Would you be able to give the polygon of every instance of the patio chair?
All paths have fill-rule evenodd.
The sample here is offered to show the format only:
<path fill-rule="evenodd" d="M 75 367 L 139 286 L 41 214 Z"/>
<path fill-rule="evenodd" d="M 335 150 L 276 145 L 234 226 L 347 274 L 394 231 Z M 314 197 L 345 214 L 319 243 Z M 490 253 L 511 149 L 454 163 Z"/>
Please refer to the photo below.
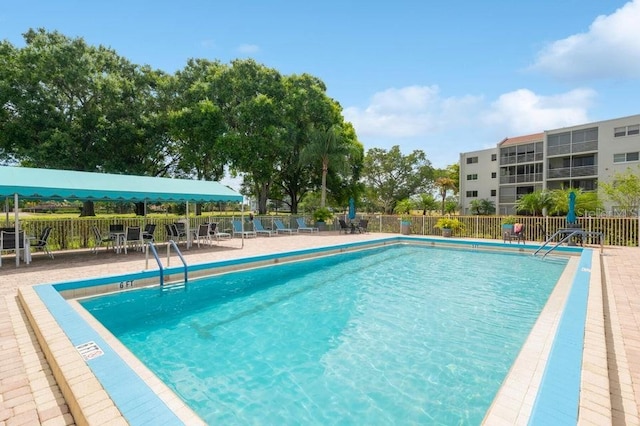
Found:
<path fill-rule="evenodd" d="M 303 231 L 312 233 L 317 232 L 320 230 L 316 227 L 310 227 L 306 225 L 305 220 L 305 219 L 301 217 L 296 219 L 296 221 L 298 225 L 298 231 L 301 232 Z"/>
<path fill-rule="evenodd" d="M 40 250 L 47 254 L 49 258 L 53 259 L 54 257 L 53 253 L 50 250 L 48 246 L 48 240 L 51 233 L 52 229 L 51 227 L 45 227 L 39 237 L 32 242 L 31 245 L 36 251 Z"/>
<path fill-rule="evenodd" d="M 109 250 L 109 245 L 111 245 L 113 249 L 115 239 L 111 236 L 102 236 L 100 231 L 98 227 L 94 225 L 92 228 L 94 236 L 94 247 L 90 250 L 94 253 L 97 253 L 99 247 L 105 245 L 105 251 Z"/>
<path fill-rule="evenodd" d="M 353 227 L 348 225 L 345 220 L 341 219 L 339 219 L 340 229 L 340 233 L 344 232 L 345 234 L 350 233 L 354 233 L 354 229 Z"/>
<path fill-rule="evenodd" d="M 137 226 L 132 226 L 125 229 L 124 250 L 126 255 L 128 247 L 135 248 L 133 249 L 145 251 L 144 239 L 143 240 L 141 227 Z"/>
<path fill-rule="evenodd" d="M 167 235 L 167 239 L 169 240 L 173 240 L 176 244 L 179 244 L 181 239 L 183 235 L 179 232 L 175 224 L 165 224 L 165 230 Z"/>
<path fill-rule="evenodd" d="M 510 243 L 515 239 L 518 243 L 522 242 L 524 245 L 525 241 L 525 237 L 524 232 L 525 228 L 524 224 L 516 223 L 511 231 L 507 230 L 503 231 L 503 242 L 509 241 Z"/>
<path fill-rule="evenodd" d="M 368 233 L 368 221 L 369 220 L 361 219 L 358 224 L 357 229 L 359 233 Z"/>
<path fill-rule="evenodd" d="M 254 218 L 252 222 L 253 222 L 254 230 L 255 231 L 257 235 L 265 235 L 270 237 L 273 235 L 277 235 L 277 231 L 271 230 L 264 228 L 260 220 L 261 219 L 256 219 Z"/>
<path fill-rule="evenodd" d="M 243 230 L 243 226 L 241 221 L 239 220 L 232 220 L 233 232 L 233 234 L 234 238 L 237 234 L 238 235 L 244 238 L 256 237 L 257 235 L 255 231 L 249 230 Z"/>
<path fill-rule="evenodd" d="M 154 234 L 156 226 L 156 224 L 146 224 L 143 233 L 143 240 L 146 242 L 153 242 L 154 240 Z"/>
<path fill-rule="evenodd" d="M 0 266 L 2 266 L 2 252 L 9 251 L 14 251 L 16 254 L 16 256 L 20 256 L 20 250 L 23 250 L 24 255 L 23 259 L 27 260 L 27 253 L 25 248 L 24 239 L 24 231 L 19 231 L 17 238 L 14 230 L 9 231 L 10 228 L 6 228 L 0 231 Z"/>
<path fill-rule="evenodd" d="M 175 222 L 173 225 L 175 226 L 175 230 L 180 238 L 185 238 L 186 240 L 187 235 L 186 228 L 186 224 L 183 222 Z"/>
<path fill-rule="evenodd" d="M 276 232 L 279 233 L 290 233 L 288 234 L 298 233 L 298 230 L 293 228 L 287 228 L 280 219 L 275 219 L 273 223 L 276 228 Z"/>
<path fill-rule="evenodd" d="M 219 242 L 220 239 L 229 239 L 233 236 L 230 233 L 226 232 L 222 232 L 218 231 L 218 223 L 213 222 L 209 224 L 209 233 L 212 238 L 215 238 L 216 242 Z"/>
<path fill-rule="evenodd" d="M 209 244 L 210 246 L 211 244 L 210 226 L 207 222 L 207 224 L 200 224 L 197 231 L 194 235 L 195 238 L 198 246 L 199 249 L 200 247 L 200 241 L 203 240 Z"/>

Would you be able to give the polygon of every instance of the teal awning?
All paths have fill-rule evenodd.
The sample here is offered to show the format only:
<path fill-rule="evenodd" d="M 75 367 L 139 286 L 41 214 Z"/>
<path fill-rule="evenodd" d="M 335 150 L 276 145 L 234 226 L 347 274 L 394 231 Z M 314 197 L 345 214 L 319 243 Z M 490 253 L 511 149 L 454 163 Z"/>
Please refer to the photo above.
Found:
<path fill-rule="evenodd" d="M 4 166 L 0 166 L 0 197 L 9 197 L 17 193 L 20 198 L 52 200 L 56 199 L 104 201 L 196 202 L 227 201 L 243 201 L 242 195 L 218 182 L 138 176 L 59 170 Z"/>

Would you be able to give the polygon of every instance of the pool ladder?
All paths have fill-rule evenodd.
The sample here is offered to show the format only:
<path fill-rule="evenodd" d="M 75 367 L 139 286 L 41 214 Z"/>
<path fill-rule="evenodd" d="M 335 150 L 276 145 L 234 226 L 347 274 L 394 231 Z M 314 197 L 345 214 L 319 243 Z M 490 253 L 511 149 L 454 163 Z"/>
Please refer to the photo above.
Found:
<path fill-rule="evenodd" d="M 171 247 L 174 248 L 182 263 L 184 268 L 184 279 L 183 286 L 186 286 L 188 279 L 188 269 L 187 264 L 182 254 L 174 240 L 169 240 L 167 247 L 167 266 L 171 265 L 170 264 L 170 257 Z M 164 288 L 164 268 L 158 254 L 154 243 L 151 240 L 148 244 L 149 251 L 147 249 L 146 269 L 148 269 L 148 254 L 150 251 L 153 255 L 157 263 L 159 268 L 159 272 L 160 286 Z"/>

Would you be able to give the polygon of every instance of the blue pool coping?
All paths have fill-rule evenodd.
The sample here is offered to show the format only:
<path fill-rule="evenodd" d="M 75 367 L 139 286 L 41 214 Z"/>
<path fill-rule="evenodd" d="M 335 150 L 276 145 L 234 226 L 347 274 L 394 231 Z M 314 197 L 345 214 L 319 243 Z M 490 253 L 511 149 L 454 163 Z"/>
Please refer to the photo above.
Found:
<path fill-rule="evenodd" d="M 155 269 L 131 273 L 33 286 L 36 293 L 73 344 L 75 346 L 93 341 L 104 351 L 102 356 L 87 360 L 87 364 L 131 426 L 152 424 L 175 425 L 183 424 L 176 415 L 149 386 L 83 318 L 62 296 L 60 292 L 117 283 L 129 282 L 157 277 L 159 271 Z M 532 414 L 532 419 L 541 419 L 539 423 L 529 423 L 533 425 L 544 424 L 543 420 L 558 415 L 558 404 L 562 402 L 562 414 L 569 417 L 574 411 L 574 403 L 579 397 L 581 363 L 584 332 L 576 339 L 572 334 L 573 345 L 559 344 L 557 340 L 580 330 L 578 326 L 572 326 L 573 322 L 581 318 L 583 332 L 587 306 L 584 291 L 573 291 L 587 281 L 587 296 L 591 261 L 591 250 L 579 247 L 559 246 L 553 251 L 566 254 L 581 254 L 580 267 L 575 277 L 569 298 L 574 301 L 566 306 L 545 372 Z M 533 253 L 540 245 L 502 243 L 486 241 L 404 236 L 396 236 L 328 246 L 189 265 L 187 270 L 191 273 L 216 268 L 233 267 L 291 257 L 310 256 L 332 251 L 336 252 L 390 244 L 411 243 L 437 247 L 450 247 L 472 249 L 508 249 Z M 164 268 L 165 275 L 182 274 L 184 270 L 183 266 Z M 571 394 L 560 400 L 556 395 L 559 390 Z M 574 372 L 577 368 L 578 382 L 575 388 Z M 559 379 L 567 386 L 554 386 Z M 574 352 L 579 345 L 580 351 L 578 358 Z M 577 419 L 577 409 L 575 409 L 574 424 Z M 568 364 L 578 362 L 569 369 Z"/>
<path fill-rule="evenodd" d="M 528 424 L 532 426 L 555 425 L 575 425 L 578 419 L 579 407 L 579 395 L 581 379 L 583 350 L 592 262 L 592 249 L 585 249 L 580 258 L 579 264 L 570 289 L 556 333 L 530 419 Z"/>

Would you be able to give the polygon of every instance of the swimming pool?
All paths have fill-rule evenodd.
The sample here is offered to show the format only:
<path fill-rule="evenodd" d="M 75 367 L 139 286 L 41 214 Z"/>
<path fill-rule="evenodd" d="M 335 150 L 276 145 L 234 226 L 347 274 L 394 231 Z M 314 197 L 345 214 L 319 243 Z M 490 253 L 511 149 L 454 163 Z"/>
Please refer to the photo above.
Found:
<path fill-rule="evenodd" d="M 219 276 L 206 281 L 193 281 L 185 291 L 164 291 L 156 287 L 85 300 L 82 304 L 209 422 L 244 423 L 257 419 L 270 423 L 324 423 L 341 419 L 356 419 L 360 422 L 429 422 L 479 424 L 566 263 L 515 254 L 409 246 L 394 246 Z"/>

